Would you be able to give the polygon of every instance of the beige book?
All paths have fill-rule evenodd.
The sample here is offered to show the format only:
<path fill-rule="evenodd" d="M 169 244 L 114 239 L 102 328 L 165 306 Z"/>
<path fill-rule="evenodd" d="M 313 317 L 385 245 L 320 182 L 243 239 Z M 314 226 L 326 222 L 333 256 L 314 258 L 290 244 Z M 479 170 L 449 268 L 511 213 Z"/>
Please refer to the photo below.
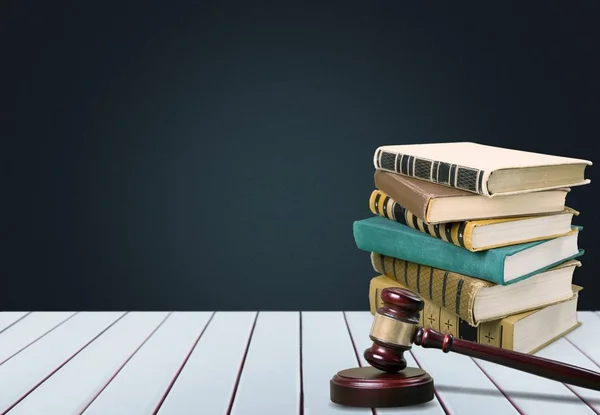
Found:
<path fill-rule="evenodd" d="M 380 146 L 374 153 L 373 161 L 375 168 L 392 172 L 490 197 L 501 195 L 507 195 L 577 186 L 591 183 L 584 175 L 585 168 L 593 163 L 588 160 L 511 149 L 470 142 L 449 142 L 445 143 L 434 143 Z"/>
<path fill-rule="evenodd" d="M 581 325 L 577 318 L 577 310 L 578 292 L 583 288 L 572 284 L 572 295 L 568 300 L 530 311 L 483 323 L 475 328 L 454 314 L 424 298 L 424 308 L 420 315 L 419 325 L 426 328 L 430 328 L 445 334 L 449 333 L 458 338 L 524 353 L 533 354 Z M 369 287 L 369 307 L 372 315 L 382 304 L 380 295 L 382 290 L 389 287 L 407 288 L 401 284 L 383 275 L 371 279 Z"/>

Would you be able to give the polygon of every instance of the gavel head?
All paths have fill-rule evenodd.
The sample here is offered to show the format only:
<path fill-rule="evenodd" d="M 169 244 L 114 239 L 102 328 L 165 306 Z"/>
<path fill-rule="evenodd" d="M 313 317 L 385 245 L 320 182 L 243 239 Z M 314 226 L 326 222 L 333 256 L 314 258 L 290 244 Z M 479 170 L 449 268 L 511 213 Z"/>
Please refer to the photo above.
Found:
<path fill-rule="evenodd" d="M 386 372 L 396 372 L 404 369 L 407 365 L 403 353 L 411 348 L 419 320 L 419 313 L 424 309 L 424 302 L 419 296 L 409 290 L 398 288 L 385 288 L 381 294 L 382 306 L 376 311 L 369 338 L 373 341 L 373 345 L 364 352 L 364 357 L 371 366 Z"/>

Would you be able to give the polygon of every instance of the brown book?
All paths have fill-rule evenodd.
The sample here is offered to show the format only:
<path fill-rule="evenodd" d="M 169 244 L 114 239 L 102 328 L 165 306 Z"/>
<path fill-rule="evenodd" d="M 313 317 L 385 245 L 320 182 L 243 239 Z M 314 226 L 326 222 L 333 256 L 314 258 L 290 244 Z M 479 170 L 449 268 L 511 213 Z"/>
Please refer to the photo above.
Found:
<path fill-rule="evenodd" d="M 572 295 L 567 300 L 541 308 L 482 323 L 477 327 L 471 326 L 464 320 L 424 297 L 424 308 L 420 313 L 419 325 L 424 327 L 433 329 L 444 334 L 449 333 L 458 338 L 520 352 L 532 354 L 581 325 L 577 320 L 577 309 L 578 293 L 583 287 L 572 285 Z M 371 279 L 369 287 L 369 307 L 372 315 L 382 304 L 380 293 L 383 289 L 393 287 L 408 288 L 402 284 L 383 275 Z"/>
<path fill-rule="evenodd" d="M 375 253 L 371 253 L 372 268 L 378 273 L 385 275 L 394 281 L 402 284 L 415 293 L 441 307 L 447 312 L 458 317 L 475 327 L 482 323 L 531 310 L 566 300 L 572 296 L 572 281 L 575 268 L 581 266 L 581 262 L 574 260 L 566 261 L 546 271 L 509 285 L 498 285 L 484 280 Z"/>
<path fill-rule="evenodd" d="M 466 191 L 430 182 L 377 169 L 374 175 L 375 186 L 403 207 L 428 224 L 465 221 L 469 220 L 524 216 L 548 213 L 556 213 L 564 211 L 565 207 L 566 196 L 570 189 L 566 188 L 493 197 L 492 198 Z"/>

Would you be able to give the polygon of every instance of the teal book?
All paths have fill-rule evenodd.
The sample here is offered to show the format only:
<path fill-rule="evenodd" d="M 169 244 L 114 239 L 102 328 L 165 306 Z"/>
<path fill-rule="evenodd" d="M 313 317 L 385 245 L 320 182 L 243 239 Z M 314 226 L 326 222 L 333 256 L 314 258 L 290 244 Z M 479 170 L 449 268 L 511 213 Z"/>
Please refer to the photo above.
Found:
<path fill-rule="evenodd" d="M 386 218 L 376 216 L 354 222 L 353 227 L 354 238 L 358 248 L 365 251 L 378 253 L 387 256 L 485 280 L 501 285 L 507 285 L 524 279 L 558 265 L 563 262 L 583 255 L 584 250 L 578 248 L 578 236 L 581 226 L 573 226 L 571 232 L 561 237 L 492 249 L 485 251 L 473 252 Z"/>

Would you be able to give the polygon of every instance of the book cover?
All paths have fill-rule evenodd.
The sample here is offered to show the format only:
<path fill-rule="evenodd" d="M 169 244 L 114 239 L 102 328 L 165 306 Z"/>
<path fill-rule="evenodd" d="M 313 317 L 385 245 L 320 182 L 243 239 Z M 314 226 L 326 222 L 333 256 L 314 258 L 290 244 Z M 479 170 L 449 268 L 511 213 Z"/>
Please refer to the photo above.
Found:
<path fill-rule="evenodd" d="M 429 222 L 429 212 L 431 201 L 437 198 L 458 197 L 462 198 L 485 197 L 481 195 L 477 195 L 467 191 L 440 185 L 430 182 L 388 172 L 377 168 L 374 174 L 374 181 L 375 187 L 390 197 L 415 214 L 424 221 Z"/>
<path fill-rule="evenodd" d="M 576 254 L 567 258 L 561 258 L 553 263 L 519 276 L 506 282 L 504 276 L 505 260 L 510 256 L 548 242 L 548 240 L 527 243 L 477 252 L 472 252 L 404 225 L 379 216 L 364 219 L 353 223 L 353 231 L 355 242 L 358 248 L 369 253 L 374 252 L 387 256 L 486 280 L 496 284 L 505 285 L 526 278 L 553 267 L 566 260 L 575 258 L 584 254 L 584 250 L 580 248 Z M 583 228 L 574 226 L 572 232 L 578 232 Z"/>

